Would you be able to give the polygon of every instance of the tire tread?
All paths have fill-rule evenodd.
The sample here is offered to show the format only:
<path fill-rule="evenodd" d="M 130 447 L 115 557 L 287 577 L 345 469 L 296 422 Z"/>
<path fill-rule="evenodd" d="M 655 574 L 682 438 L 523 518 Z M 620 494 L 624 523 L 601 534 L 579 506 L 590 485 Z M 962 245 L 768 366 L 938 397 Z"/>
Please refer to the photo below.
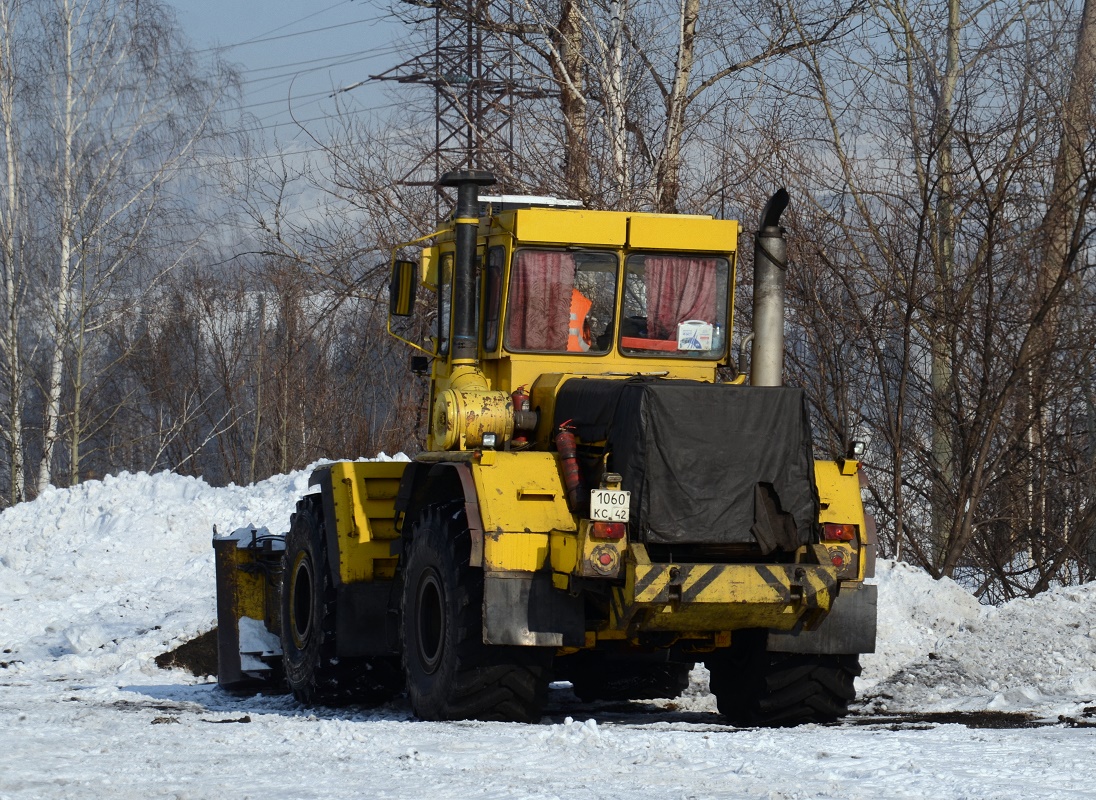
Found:
<path fill-rule="evenodd" d="M 328 576 L 326 537 L 324 533 L 322 507 L 319 495 L 308 495 L 298 501 L 286 542 L 286 569 L 282 591 L 282 632 L 283 664 L 287 684 L 297 700 L 307 706 L 340 706 L 354 703 L 373 707 L 392 699 L 402 687 L 402 677 L 392 659 L 380 658 L 369 659 L 338 657 L 336 646 L 336 619 L 337 593 Z M 292 640 L 290 633 L 289 599 L 290 595 L 288 583 L 292 578 L 287 568 L 293 556 L 302 549 L 307 549 L 313 561 L 314 591 L 320 600 L 318 609 L 314 604 L 313 611 L 318 617 L 318 640 L 307 642 L 304 649 L 298 650 Z"/>
<path fill-rule="evenodd" d="M 401 639 L 404 667 L 413 708 L 420 718 L 434 720 L 474 719 L 494 721 L 534 722 L 540 719 L 546 700 L 551 655 L 538 648 L 487 646 L 482 641 L 483 573 L 470 565 L 470 539 L 462 501 L 426 507 L 411 537 L 402 610 Z M 414 642 L 409 640 L 416 572 L 423 567 L 419 562 L 437 560 L 447 591 L 454 591 L 457 617 L 453 622 L 455 660 L 451 679 L 443 686 L 426 690 L 416 682 Z"/>
<path fill-rule="evenodd" d="M 861 671 L 858 655 L 830 655 L 771 653 L 756 646 L 734 650 L 709 664 L 712 691 L 716 696 L 719 709 L 734 724 L 744 726 L 780 727 L 811 723 L 831 723 L 847 714 L 849 703 L 855 699 L 854 679 Z"/>

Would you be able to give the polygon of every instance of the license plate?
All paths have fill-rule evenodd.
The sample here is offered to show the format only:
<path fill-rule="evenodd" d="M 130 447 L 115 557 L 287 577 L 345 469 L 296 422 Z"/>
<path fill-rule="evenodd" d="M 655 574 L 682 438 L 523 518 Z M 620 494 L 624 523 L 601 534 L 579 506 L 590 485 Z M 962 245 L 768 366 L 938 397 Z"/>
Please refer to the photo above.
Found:
<path fill-rule="evenodd" d="M 620 522 L 628 522 L 630 517 L 630 491 L 598 489 L 591 492 L 591 519 L 595 521 Z"/>

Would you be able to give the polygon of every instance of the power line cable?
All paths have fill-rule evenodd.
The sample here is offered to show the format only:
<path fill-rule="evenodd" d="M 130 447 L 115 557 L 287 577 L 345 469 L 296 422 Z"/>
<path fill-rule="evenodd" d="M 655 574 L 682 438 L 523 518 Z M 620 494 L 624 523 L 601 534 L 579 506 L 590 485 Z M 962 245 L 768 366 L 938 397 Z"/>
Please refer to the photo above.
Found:
<path fill-rule="evenodd" d="M 325 13 L 352 1 L 350 0 L 341 0 L 332 5 L 280 26 L 253 37 L 253 39 L 270 35 L 291 26 L 307 20 Z M 248 44 L 253 40 L 246 40 L 240 44 Z"/>
<path fill-rule="evenodd" d="M 305 64 L 323 62 L 314 67 L 286 72 L 275 75 L 257 77 L 241 81 L 241 85 L 249 85 L 286 78 L 293 78 L 330 68 L 372 60 L 392 55 L 400 52 L 400 45 L 371 51 L 363 51 L 357 54 L 346 54 L 351 56 L 340 60 L 318 59 L 298 63 Z M 259 68 L 267 70 L 280 68 L 286 64 L 278 67 Z M 247 70 L 246 73 L 260 70 Z"/>
<path fill-rule="evenodd" d="M 377 22 L 381 17 L 375 17 L 358 20 L 276 36 L 249 40 L 235 44 L 201 49 L 192 51 L 195 55 L 207 53 L 222 52 L 240 47 L 280 40 L 357 25 Z"/>
<path fill-rule="evenodd" d="M 371 50 L 361 50 L 351 53 L 344 53 L 335 55 L 325 56 L 321 58 L 310 59 L 294 62 L 280 63 L 274 66 L 249 68 L 238 70 L 240 74 L 248 74 L 292 67 L 308 65 L 323 61 L 336 58 L 343 58 L 353 56 L 358 56 L 374 52 Z"/>
<path fill-rule="evenodd" d="M 233 110 L 246 111 L 272 105 L 311 98 L 317 98 L 321 99 L 332 95 L 332 89 L 325 89 L 320 91 L 310 92 L 290 97 L 280 97 L 276 99 L 246 103 L 235 106 Z M 144 98 L 140 101 L 134 101 L 133 106 L 156 106 L 163 103 L 163 107 L 171 106 L 170 101 L 176 98 L 176 94 L 166 94 L 161 96 Z M 56 115 L 48 112 L 22 114 L 21 119 L 31 120 L 54 119 Z M 276 86 L 262 87 L 259 91 L 267 91 L 277 88 Z M 124 112 L 125 108 L 124 104 L 119 104 L 115 107 Z M 303 105 L 307 106 L 319 101 L 314 100 Z"/>

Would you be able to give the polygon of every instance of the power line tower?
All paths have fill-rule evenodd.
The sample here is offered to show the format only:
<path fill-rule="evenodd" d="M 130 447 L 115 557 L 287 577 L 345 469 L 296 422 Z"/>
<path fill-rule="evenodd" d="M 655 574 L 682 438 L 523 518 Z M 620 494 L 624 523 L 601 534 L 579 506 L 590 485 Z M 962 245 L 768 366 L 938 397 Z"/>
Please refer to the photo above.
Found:
<path fill-rule="evenodd" d="M 431 86 L 434 91 L 435 141 L 433 151 L 422 158 L 404 174 L 401 183 L 413 185 L 431 185 L 445 171 L 457 169 L 484 169 L 492 171 L 499 180 L 500 188 L 506 188 L 514 173 L 513 105 L 516 92 L 513 40 L 510 35 L 483 25 L 489 0 L 444 0 L 436 5 L 433 16 L 434 44 L 431 51 L 414 57 L 370 79 Z M 432 167 L 432 175 L 422 175 L 423 167 Z M 512 5 L 506 2 L 506 13 L 510 18 Z"/>

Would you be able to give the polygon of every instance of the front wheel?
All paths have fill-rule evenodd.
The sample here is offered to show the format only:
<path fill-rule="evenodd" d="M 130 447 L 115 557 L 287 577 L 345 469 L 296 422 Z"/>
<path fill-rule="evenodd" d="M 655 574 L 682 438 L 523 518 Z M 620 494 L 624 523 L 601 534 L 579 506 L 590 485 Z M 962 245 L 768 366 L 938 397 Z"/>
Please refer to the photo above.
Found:
<path fill-rule="evenodd" d="M 298 502 L 286 540 L 281 598 L 283 667 L 286 681 L 297 700 L 307 705 L 339 705 L 349 703 L 376 705 L 392 698 L 401 686 L 400 674 L 390 659 L 339 658 L 336 648 L 336 592 L 330 578 L 321 502 L 319 495 L 308 495 Z"/>
<path fill-rule="evenodd" d="M 417 716 L 429 720 L 471 719 L 530 722 L 539 720 L 546 699 L 551 652 L 543 648 L 490 646 L 482 642 L 483 573 L 469 565 L 470 539 L 461 502 L 428 507 L 414 526 L 404 575 L 401 611 L 401 639 L 405 677 L 411 704 Z"/>

